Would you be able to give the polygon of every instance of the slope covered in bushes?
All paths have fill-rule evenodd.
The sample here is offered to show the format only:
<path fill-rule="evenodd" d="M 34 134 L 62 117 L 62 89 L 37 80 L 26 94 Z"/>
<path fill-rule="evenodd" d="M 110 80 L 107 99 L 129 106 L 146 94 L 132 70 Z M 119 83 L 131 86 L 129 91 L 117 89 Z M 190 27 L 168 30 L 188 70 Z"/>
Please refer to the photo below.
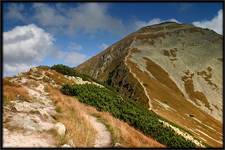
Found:
<path fill-rule="evenodd" d="M 64 94 L 78 97 L 79 101 L 96 107 L 98 110 L 112 113 L 113 116 L 122 120 L 133 126 L 141 131 L 145 134 L 151 136 L 161 143 L 166 145 L 170 147 L 178 148 L 197 147 L 193 142 L 187 140 L 183 137 L 175 133 L 171 128 L 163 126 L 163 123 L 160 122 L 158 116 L 154 113 L 142 107 L 142 106 L 131 100 L 125 100 L 120 96 L 116 93 L 106 88 L 102 88 L 98 86 L 90 84 L 85 84 L 83 85 L 64 85 L 61 90 Z"/>
<path fill-rule="evenodd" d="M 101 82 L 87 75 L 79 73 L 72 68 L 68 66 L 61 64 L 55 64 L 57 65 L 53 65 L 51 68 L 51 69 L 56 71 L 62 74 L 70 76 L 81 77 L 82 79 L 82 80 L 86 81 L 90 81 L 90 82 L 92 81 L 102 85 L 111 90 L 115 92 L 116 90 L 114 88 L 103 82 Z"/>

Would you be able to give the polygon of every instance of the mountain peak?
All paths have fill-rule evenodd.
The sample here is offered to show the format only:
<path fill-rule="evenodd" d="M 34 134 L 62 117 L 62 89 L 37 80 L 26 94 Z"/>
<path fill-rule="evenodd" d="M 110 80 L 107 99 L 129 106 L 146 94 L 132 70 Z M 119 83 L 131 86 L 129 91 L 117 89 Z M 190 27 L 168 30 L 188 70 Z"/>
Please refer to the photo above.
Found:
<path fill-rule="evenodd" d="M 163 22 L 156 24 L 144 26 L 143 28 L 148 28 L 156 26 L 170 25 L 175 24 L 181 24 L 176 22 L 170 21 L 166 21 L 164 22 Z"/>
<path fill-rule="evenodd" d="M 204 138 L 207 144 L 215 146 L 221 146 L 222 120 L 222 64 L 223 40 L 220 35 L 216 34 L 210 30 L 204 29 L 188 24 L 184 24 L 173 22 L 164 22 L 162 23 L 144 27 L 126 37 L 96 56 L 92 58 L 75 68 L 79 72 L 89 75 L 96 79 L 103 81 L 116 88 L 122 94 L 132 98 L 159 115 L 166 118 L 174 123 L 183 127 L 200 138 Z M 220 132 L 215 137 L 215 130 Z M 208 126 L 206 130 L 205 124 Z"/>

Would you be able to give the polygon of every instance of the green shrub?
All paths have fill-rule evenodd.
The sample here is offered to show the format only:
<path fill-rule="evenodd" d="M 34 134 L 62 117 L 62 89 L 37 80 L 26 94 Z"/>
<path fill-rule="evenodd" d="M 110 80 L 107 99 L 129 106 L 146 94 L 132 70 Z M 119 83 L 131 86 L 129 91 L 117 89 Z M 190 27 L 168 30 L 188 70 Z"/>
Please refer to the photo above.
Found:
<path fill-rule="evenodd" d="M 101 111 L 106 111 L 112 113 L 113 116 L 124 121 L 143 132 L 144 134 L 152 137 L 161 143 L 174 148 L 184 148 L 197 147 L 194 143 L 175 133 L 170 127 L 166 127 L 159 121 L 159 117 L 154 112 L 150 111 L 134 101 L 130 99 L 124 99 L 119 95 L 115 92 L 106 88 L 102 88 L 98 86 L 91 84 L 86 84 L 82 85 L 64 85 L 61 90 L 64 94 L 78 97 L 79 101 L 94 106 Z"/>
<path fill-rule="evenodd" d="M 77 75 L 76 74 L 75 70 L 69 67 L 62 64 L 57 64 L 59 65 L 54 65 L 50 68 L 56 71 L 65 75 L 73 76 Z"/>
<path fill-rule="evenodd" d="M 54 65 L 50 68 L 64 75 L 79 77 L 83 78 L 82 79 L 82 80 L 87 81 L 93 81 L 95 80 L 90 77 L 86 75 L 82 74 L 79 73 L 75 71 L 75 69 L 62 64 L 56 64 L 58 65 Z"/>

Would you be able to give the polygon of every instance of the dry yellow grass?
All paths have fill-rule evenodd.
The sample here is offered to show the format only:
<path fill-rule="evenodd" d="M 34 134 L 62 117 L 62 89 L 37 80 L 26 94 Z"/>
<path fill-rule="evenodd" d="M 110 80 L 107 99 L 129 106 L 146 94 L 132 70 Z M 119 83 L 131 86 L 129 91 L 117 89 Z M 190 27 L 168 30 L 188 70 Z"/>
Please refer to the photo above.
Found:
<path fill-rule="evenodd" d="M 25 83 L 24 84 L 24 85 L 29 86 L 37 87 L 39 84 L 37 81 L 31 79 L 29 80 Z"/>
<path fill-rule="evenodd" d="M 5 104 L 9 102 L 9 101 L 16 100 L 16 96 L 17 98 L 19 95 L 20 99 L 27 100 L 27 102 L 30 98 L 30 97 L 27 91 L 24 87 L 14 83 L 12 83 L 4 79 L 3 80 L 3 95 L 4 99 L 3 103 Z"/>
<path fill-rule="evenodd" d="M 97 111 L 94 107 L 79 102 L 76 98 L 64 95 L 58 90 L 53 88 L 49 87 L 49 90 L 51 97 L 55 103 L 61 113 L 57 118 L 61 122 L 65 125 L 67 129 L 67 133 L 66 138 L 68 139 L 72 139 L 74 143 L 77 147 L 93 147 L 96 132 L 86 119 L 84 117 L 85 114 L 87 114 L 99 117 L 107 127 L 110 127 L 110 131 L 113 139 L 113 143 L 120 143 L 124 147 L 164 147 L 164 146 L 151 138 L 144 135 L 140 132 L 135 129 L 124 122 L 114 118 L 110 113 L 102 112 Z"/>
<path fill-rule="evenodd" d="M 135 73 L 140 80 L 147 84 L 146 88 L 149 95 L 152 101 L 151 102 L 153 106 L 153 111 L 159 115 L 176 124 L 183 127 L 188 130 L 197 137 L 205 138 L 205 142 L 211 146 L 217 147 L 221 147 L 221 143 L 217 142 L 222 140 L 221 134 L 222 132 L 222 124 L 206 113 L 199 109 L 191 103 L 184 98 L 171 84 L 167 82 L 163 82 L 150 78 L 147 72 L 144 72 L 139 69 L 136 64 L 128 59 L 127 62 L 133 73 Z M 154 70 L 150 70 L 149 65 L 150 65 L 148 61 L 148 69 L 152 74 L 156 74 L 158 80 L 166 76 L 162 74 L 161 68 L 155 66 Z M 164 108 L 157 102 L 153 99 L 156 99 L 163 103 L 166 101 L 167 105 L 176 110 L 176 112 L 167 110 Z M 198 122 L 190 117 L 186 116 L 186 114 L 190 114 L 194 115 L 198 119 L 203 123 Z M 209 138 L 207 135 L 200 133 L 202 132 L 195 131 L 196 129 L 200 130 L 213 138 Z M 205 127 L 204 123 L 205 124 L 212 127 L 213 129 Z M 189 130 L 192 129 L 193 131 Z M 152 67 L 155 65 L 151 66 Z"/>
<path fill-rule="evenodd" d="M 63 84 L 70 84 L 74 82 L 70 80 L 69 80 L 64 77 L 64 75 L 61 75 L 63 74 L 57 72 L 54 70 L 48 70 L 47 72 L 46 70 L 46 75 L 52 79 L 56 82 L 56 84 L 62 85 Z"/>
<path fill-rule="evenodd" d="M 165 146 L 159 143 L 150 137 L 148 137 L 142 134 L 141 132 L 130 126 L 126 123 L 120 120 L 113 117 L 110 113 L 106 112 L 101 112 L 97 111 L 94 107 L 88 106 L 84 105 L 86 104 L 81 104 L 82 107 L 81 108 L 91 114 L 97 116 L 103 120 L 105 124 L 111 128 L 111 132 L 113 141 L 113 143 L 121 143 L 119 144 L 123 147 L 165 147 Z"/>
<path fill-rule="evenodd" d="M 85 118 L 84 116 L 84 112 L 80 107 L 79 102 L 75 101 L 73 98 L 68 96 L 62 95 L 60 91 L 56 89 L 49 87 L 49 92 L 53 101 L 55 102 L 56 106 L 56 107 L 60 112 L 56 119 L 64 124 L 67 130 L 66 133 L 65 141 L 71 139 L 76 147 L 93 147 L 95 138 L 96 131 L 94 129 L 90 124 Z"/>

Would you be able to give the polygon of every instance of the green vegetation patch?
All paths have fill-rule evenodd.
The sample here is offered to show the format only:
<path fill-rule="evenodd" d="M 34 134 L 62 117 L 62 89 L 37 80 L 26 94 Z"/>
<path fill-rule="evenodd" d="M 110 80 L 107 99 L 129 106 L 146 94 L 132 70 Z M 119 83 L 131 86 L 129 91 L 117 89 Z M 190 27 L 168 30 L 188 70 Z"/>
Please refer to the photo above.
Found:
<path fill-rule="evenodd" d="M 62 64 L 56 64 L 58 65 L 53 65 L 51 68 L 51 69 L 56 71 L 62 74 L 70 76 L 80 77 L 85 81 L 92 81 L 92 79 L 90 77 L 83 74 L 81 74 L 77 72 L 72 68 L 64 65 Z"/>
<path fill-rule="evenodd" d="M 79 73 L 73 68 L 67 66 L 62 64 L 56 64 L 58 65 L 54 65 L 50 68 L 53 70 L 57 71 L 57 72 L 62 74 L 65 75 L 77 77 L 81 77 L 82 79 L 82 80 L 86 81 L 90 81 L 90 82 L 92 81 L 102 85 L 109 89 L 113 91 L 117 91 L 112 87 L 110 86 L 106 83 L 100 82 L 97 80 L 87 75 Z"/>
<path fill-rule="evenodd" d="M 141 131 L 146 135 L 148 135 L 152 137 L 159 142 L 168 146 L 168 147 L 179 148 L 186 148 L 197 147 L 194 143 L 175 133 L 172 128 L 163 126 L 163 123 L 159 122 L 159 118 L 154 112 L 150 111 L 139 104 L 130 99 L 124 99 L 114 91 L 91 84 L 85 84 L 81 85 L 64 85 L 61 89 L 62 93 L 67 95 L 74 96 L 78 97 L 79 101 L 96 107 L 100 111 L 110 112 L 113 116 L 126 122 L 137 129 Z"/>

